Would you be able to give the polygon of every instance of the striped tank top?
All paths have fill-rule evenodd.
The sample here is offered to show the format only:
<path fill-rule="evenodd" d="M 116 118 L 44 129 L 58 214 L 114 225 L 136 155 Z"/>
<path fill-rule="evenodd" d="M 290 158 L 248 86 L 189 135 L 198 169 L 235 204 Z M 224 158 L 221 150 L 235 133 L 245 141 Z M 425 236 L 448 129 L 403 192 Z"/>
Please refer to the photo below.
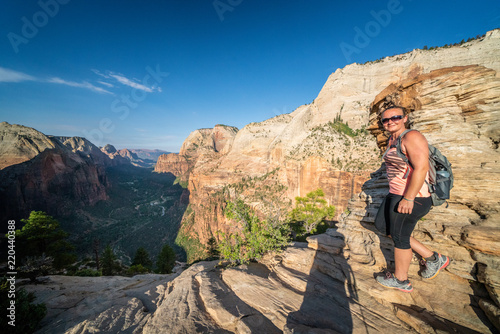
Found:
<path fill-rule="evenodd" d="M 411 177 L 413 170 L 410 166 L 406 164 L 402 158 L 398 156 L 396 146 L 391 147 L 384 157 L 384 160 L 386 164 L 386 169 L 389 182 L 389 192 L 393 194 L 400 195 L 404 195 L 408 184 L 407 180 L 408 181 Z M 422 186 L 417 195 L 417 197 L 429 197 L 430 195 L 426 182 L 424 182 Z M 402 144 L 402 152 L 406 155 L 405 147 Z M 427 173 L 425 180 L 428 182 L 429 180 L 429 174 Z M 407 177 L 405 178 L 406 173 Z"/>

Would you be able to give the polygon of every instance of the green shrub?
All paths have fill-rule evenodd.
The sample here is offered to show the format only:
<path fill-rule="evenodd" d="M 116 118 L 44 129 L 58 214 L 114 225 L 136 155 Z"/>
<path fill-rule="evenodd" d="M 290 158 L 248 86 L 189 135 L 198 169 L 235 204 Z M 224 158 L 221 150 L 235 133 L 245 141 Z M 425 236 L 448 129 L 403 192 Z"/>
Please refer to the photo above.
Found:
<path fill-rule="evenodd" d="M 288 245 L 290 231 L 288 225 L 276 219 L 272 219 L 260 220 L 249 206 L 244 203 L 240 198 L 234 202 L 229 202 L 225 210 L 226 217 L 241 224 L 242 230 L 237 233 L 227 233 L 220 232 L 221 238 L 218 248 L 221 257 L 237 264 L 258 260 L 266 253 L 272 251 L 279 251 Z"/>
<path fill-rule="evenodd" d="M 130 275 L 144 274 L 149 272 L 149 269 L 140 264 L 136 264 L 138 265 L 133 265 L 127 269 L 127 274 Z"/>

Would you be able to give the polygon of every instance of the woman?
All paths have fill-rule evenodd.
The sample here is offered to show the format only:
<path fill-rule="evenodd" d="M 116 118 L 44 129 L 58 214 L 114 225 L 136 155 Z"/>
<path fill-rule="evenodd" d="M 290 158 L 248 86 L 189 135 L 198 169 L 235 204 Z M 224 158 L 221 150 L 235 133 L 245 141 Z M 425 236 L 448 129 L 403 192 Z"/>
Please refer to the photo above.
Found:
<path fill-rule="evenodd" d="M 387 226 L 387 234 L 392 237 L 395 247 L 394 253 L 395 263 L 395 272 L 376 278 L 377 282 L 389 288 L 394 288 L 406 292 L 412 292 L 413 288 L 408 278 L 408 272 L 412 256 L 412 250 L 419 254 L 425 261 L 426 268 L 421 272 L 422 277 L 429 279 L 436 277 L 440 270 L 445 268 L 450 262 L 449 258 L 430 250 L 411 236 L 417 222 L 430 211 L 432 203 L 428 187 L 425 182 L 428 177 L 429 162 L 428 157 L 429 153 L 426 139 L 419 131 L 409 131 L 402 137 L 401 146 L 403 152 L 409 159 L 411 166 L 407 165 L 402 158 L 397 155 L 396 145 L 399 136 L 407 129 L 405 125 L 408 119 L 404 107 L 392 106 L 382 112 L 381 119 L 384 129 L 391 134 L 388 145 L 389 149 L 384 156 L 389 184 L 389 193 L 381 204 L 375 220 L 377 226 Z"/>

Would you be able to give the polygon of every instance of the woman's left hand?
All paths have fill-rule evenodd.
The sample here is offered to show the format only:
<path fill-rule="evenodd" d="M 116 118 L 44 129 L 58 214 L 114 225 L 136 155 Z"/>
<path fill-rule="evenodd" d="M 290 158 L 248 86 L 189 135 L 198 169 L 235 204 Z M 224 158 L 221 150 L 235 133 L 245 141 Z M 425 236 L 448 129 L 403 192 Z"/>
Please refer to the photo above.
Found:
<path fill-rule="evenodd" d="M 402 198 L 398 205 L 398 212 L 404 214 L 411 214 L 413 209 L 414 203 L 413 201 L 410 201 L 403 199 Z"/>

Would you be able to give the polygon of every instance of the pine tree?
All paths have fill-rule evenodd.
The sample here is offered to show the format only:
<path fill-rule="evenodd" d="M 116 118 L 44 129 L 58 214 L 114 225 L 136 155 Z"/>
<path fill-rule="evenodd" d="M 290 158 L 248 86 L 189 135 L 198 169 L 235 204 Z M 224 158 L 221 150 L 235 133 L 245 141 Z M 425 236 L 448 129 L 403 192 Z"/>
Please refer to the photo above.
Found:
<path fill-rule="evenodd" d="M 217 244 L 217 240 L 213 236 L 208 240 L 207 249 L 208 255 L 210 259 L 220 258 L 219 257 L 219 253 Z"/>
<path fill-rule="evenodd" d="M 290 219 L 298 236 L 304 236 L 304 235 L 316 233 L 319 224 L 324 222 L 329 219 L 332 219 L 335 214 L 335 207 L 328 204 L 324 197 L 325 195 L 322 189 L 318 189 L 309 193 L 304 197 L 296 197 L 296 206 L 290 213 Z"/>
<path fill-rule="evenodd" d="M 24 224 L 21 230 L 16 230 L 16 241 L 23 246 L 16 248 L 19 249 L 18 257 L 23 258 L 28 256 L 33 257 L 39 257 L 44 254 L 53 258 L 53 265 L 56 269 L 60 269 L 67 265 L 76 261 L 76 256 L 73 252 L 75 247 L 67 241 L 68 233 L 61 229 L 59 222 L 44 212 L 40 211 L 32 211 L 28 219 L 21 220 Z"/>
<path fill-rule="evenodd" d="M 101 262 L 102 274 L 106 276 L 108 276 L 113 275 L 113 274 L 116 270 L 116 256 L 113 251 L 110 245 L 108 244 L 103 253 L 101 257 Z"/>
<path fill-rule="evenodd" d="M 158 257 L 156 264 L 157 272 L 161 274 L 168 274 L 172 273 L 172 270 L 175 264 L 176 256 L 176 255 L 173 249 L 167 244 L 165 244 L 162 249 Z"/>
<path fill-rule="evenodd" d="M 146 249 L 142 247 L 141 247 L 137 249 L 137 250 L 133 260 L 132 265 L 141 265 L 145 268 L 151 270 L 153 265 L 153 262 L 152 262 Z"/>

